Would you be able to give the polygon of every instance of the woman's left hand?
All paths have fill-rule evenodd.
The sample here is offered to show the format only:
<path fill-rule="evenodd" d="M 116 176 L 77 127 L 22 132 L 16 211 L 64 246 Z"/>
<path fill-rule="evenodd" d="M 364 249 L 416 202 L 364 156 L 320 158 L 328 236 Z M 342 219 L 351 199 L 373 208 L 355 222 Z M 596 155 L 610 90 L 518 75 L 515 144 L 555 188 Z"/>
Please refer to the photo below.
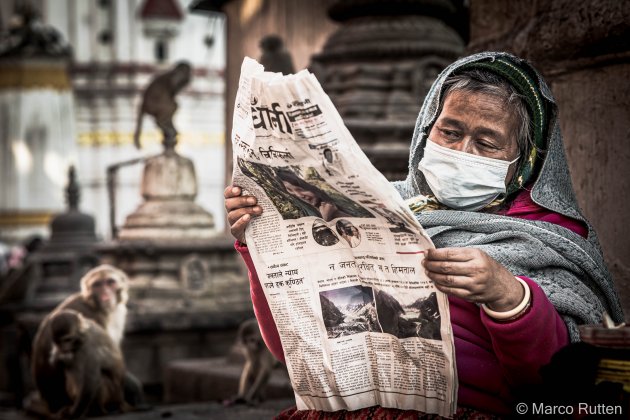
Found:
<path fill-rule="evenodd" d="M 423 263 L 427 275 L 435 284 L 438 289 L 444 293 L 477 303 L 485 303 L 490 309 L 501 312 L 508 311 L 516 307 L 522 300 L 524 296 L 524 291 L 522 286 L 514 276 L 505 267 L 481 250 L 473 248 L 443 248 L 439 249 L 430 249 L 426 251 Z"/>

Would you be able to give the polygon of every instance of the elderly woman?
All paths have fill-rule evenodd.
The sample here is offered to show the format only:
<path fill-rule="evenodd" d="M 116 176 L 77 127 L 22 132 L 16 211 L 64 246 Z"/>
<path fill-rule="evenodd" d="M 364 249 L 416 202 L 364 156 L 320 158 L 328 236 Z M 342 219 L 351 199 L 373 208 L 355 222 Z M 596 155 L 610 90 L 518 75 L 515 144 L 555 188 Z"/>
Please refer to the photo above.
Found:
<path fill-rule="evenodd" d="M 438 248 L 427 252 L 424 264 L 428 276 L 448 297 L 454 336 L 459 387 L 457 417 L 464 417 L 472 412 L 499 415 L 510 414 L 516 389 L 540 383 L 539 369 L 563 346 L 579 340 L 578 324 L 599 322 L 605 310 L 618 322 L 623 318 L 610 275 L 606 267 L 593 229 L 580 212 L 572 187 L 557 118 L 557 108 L 549 89 L 540 76 L 527 62 L 505 53 L 482 53 L 461 59 L 443 71 L 429 92 L 419 115 L 411 146 L 408 178 L 394 184 Z M 283 358 L 280 341 L 244 241 L 244 229 L 250 218 L 262 212 L 254 197 L 241 197 L 239 187 L 227 187 L 225 203 L 232 232 L 238 241 L 236 246 L 249 267 L 254 305 L 267 344 L 278 358 Z M 371 407 L 354 414 L 359 418 L 408 418 L 423 415 L 378 407 Z M 321 418 L 330 414 L 294 411 L 283 413 L 292 418 Z M 342 418 L 344 413 L 336 413 L 330 418 Z"/>

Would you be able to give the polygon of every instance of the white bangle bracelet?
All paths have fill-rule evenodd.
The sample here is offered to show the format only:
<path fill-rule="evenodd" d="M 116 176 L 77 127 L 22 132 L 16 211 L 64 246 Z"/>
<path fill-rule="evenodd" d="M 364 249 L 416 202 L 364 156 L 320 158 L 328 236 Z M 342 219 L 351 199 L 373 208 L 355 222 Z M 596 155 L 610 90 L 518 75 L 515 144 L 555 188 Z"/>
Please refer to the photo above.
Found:
<path fill-rule="evenodd" d="M 520 314 L 523 310 L 527 308 L 530 303 L 531 295 L 531 291 L 527 283 L 523 280 L 521 278 L 515 277 L 520 283 L 524 289 L 524 296 L 522 301 L 514 308 L 508 311 L 500 312 L 489 309 L 486 304 L 482 304 L 481 306 L 484 312 L 489 316 L 497 320 L 506 320 Z"/>

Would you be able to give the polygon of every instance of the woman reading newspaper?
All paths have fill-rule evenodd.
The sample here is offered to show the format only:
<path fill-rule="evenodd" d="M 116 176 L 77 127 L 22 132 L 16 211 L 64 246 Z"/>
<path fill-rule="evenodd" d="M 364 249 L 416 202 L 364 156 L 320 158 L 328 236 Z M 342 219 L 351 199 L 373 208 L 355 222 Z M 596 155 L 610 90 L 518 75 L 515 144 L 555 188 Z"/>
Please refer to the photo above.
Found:
<path fill-rule="evenodd" d="M 605 310 L 619 323 L 623 316 L 593 228 L 580 213 L 572 187 L 557 117 L 557 108 L 548 86 L 528 62 L 504 53 L 481 53 L 461 59 L 443 71 L 429 92 L 420 113 L 411 145 L 408 178 L 394 184 L 438 248 L 427 252 L 423 267 L 437 288 L 448 295 L 454 337 L 459 385 L 457 418 L 508 414 L 512 412 L 516 390 L 541 383 L 540 370 L 562 346 L 579 340 L 578 324 L 599 323 Z M 253 304 L 267 345 L 278 359 L 284 360 L 278 333 L 244 241 L 244 230 L 249 221 L 261 213 L 255 197 L 242 196 L 239 186 L 229 186 L 225 192 L 225 204 L 232 233 L 237 239 L 236 247 L 249 267 Z M 424 414 L 379 407 L 371 407 L 351 413 L 353 418 L 422 418 Z M 281 414 L 286 418 L 349 418 L 348 412 L 327 413 L 292 409 Z"/>

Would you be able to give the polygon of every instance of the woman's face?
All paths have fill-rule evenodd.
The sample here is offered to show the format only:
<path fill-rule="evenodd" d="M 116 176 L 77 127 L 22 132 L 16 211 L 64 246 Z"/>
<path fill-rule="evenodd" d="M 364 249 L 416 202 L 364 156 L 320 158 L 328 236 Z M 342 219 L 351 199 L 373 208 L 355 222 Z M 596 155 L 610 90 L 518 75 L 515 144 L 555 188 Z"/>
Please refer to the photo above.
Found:
<path fill-rule="evenodd" d="M 296 185 L 294 185 L 286 181 L 283 181 L 283 184 L 289 193 L 301 199 L 311 205 L 317 208 L 321 204 L 321 199 L 314 193 L 308 190 L 302 188 Z"/>
<path fill-rule="evenodd" d="M 441 146 L 455 150 L 485 157 L 510 161 L 515 159 L 518 155 L 518 147 L 516 135 L 519 123 L 518 117 L 507 110 L 504 102 L 495 96 L 482 93 L 474 93 L 458 91 L 453 91 L 446 97 L 442 111 L 438 117 L 429 134 L 429 139 Z M 506 185 L 513 176 L 517 162 L 511 164 L 506 177 Z"/>

